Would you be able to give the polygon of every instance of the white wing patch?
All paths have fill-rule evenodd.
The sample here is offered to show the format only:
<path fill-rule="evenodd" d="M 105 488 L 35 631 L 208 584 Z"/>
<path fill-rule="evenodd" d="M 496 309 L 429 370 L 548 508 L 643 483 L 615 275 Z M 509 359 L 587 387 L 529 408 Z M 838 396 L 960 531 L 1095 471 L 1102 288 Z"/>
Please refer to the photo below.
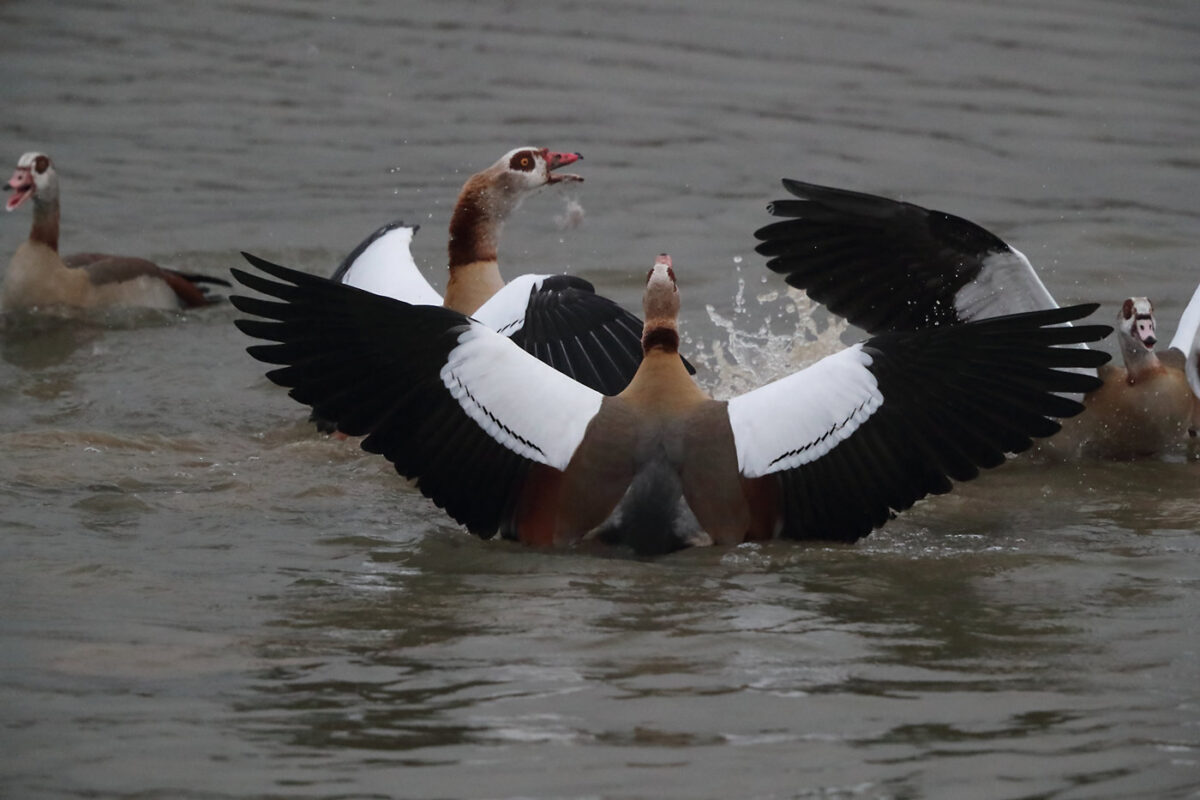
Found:
<path fill-rule="evenodd" d="M 1177 349 L 1186 355 L 1189 354 L 1200 328 L 1200 286 L 1198 286 L 1183 312 L 1175 334 L 1170 343 L 1169 347 Z"/>
<path fill-rule="evenodd" d="M 592 419 L 599 410 L 603 395 L 571 379 L 523 351 L 504 336 L 475 321 L 462 333 L 440 373 L 443 383 L 468 416 L 496 441 L 520 455 L 560 470 L 565 469 Z"/>
<path fill-rule="evenodd" d="M 442 305 L 444 299 L 432 287 L 419 270 L 412 256 L 410 247 L 414 234 L 413 227 L 401 226 L 388 232 L 371 243 L 354 261 L 342 279 L 343 283 L 380 295 L 418 305 Z"/>
<path fill-rule="evenodd" d="M 546 275 L 523 274 L 509 282 L 477 309 L 473 317 L 491 329 L 510 337 L 523 328 L 527 308 L 531 292 L 540 286 Z"/>
<path fill-rule="evenodd" d="M 740 472 L 747 477 L 753 478 L 796 467 L 820 459 L 856 431 L 884 403 L 875 378 L 868 368 L 873 359 L 858 344 L 823 359 L 801 371 L 729 400 L 728 413 L 734 436 Z"/>
<path fill-rule="evenodd" d="M 1186 373 L 1188 382 L 1194 394 L 1200 397 L 1200 339 L 1200 287 L 1197 288 L 1183 313 L 1176 331 L 1168 347 L 1181 351 L 1186 359 Z"/>
<path fill-rule="evenodd" d="M 992 252 L 983 260 L 980 272 L 976 280 L 964 286 L 955 297 L 955 307 L 960 317 L 966 321 L 1028 311 L 1053 309 L 1059 306 L 1045 287 L 1027 258 L 1015 248 L 1010 248 L 1010 252 Z"/>

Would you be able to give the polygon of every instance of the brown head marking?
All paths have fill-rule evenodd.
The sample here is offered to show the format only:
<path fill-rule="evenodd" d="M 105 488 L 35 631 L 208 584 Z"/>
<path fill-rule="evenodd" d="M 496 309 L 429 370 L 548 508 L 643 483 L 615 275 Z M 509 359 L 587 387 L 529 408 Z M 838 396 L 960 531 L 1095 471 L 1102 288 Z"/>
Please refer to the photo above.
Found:
<path fill-rule="evenodd" d="M 529 172 L 533 170 L 536 164 L 536 154 L 530 150 L 521 150 L 513 154 L 509 162 L 509 168 L 516 171 Z"/>

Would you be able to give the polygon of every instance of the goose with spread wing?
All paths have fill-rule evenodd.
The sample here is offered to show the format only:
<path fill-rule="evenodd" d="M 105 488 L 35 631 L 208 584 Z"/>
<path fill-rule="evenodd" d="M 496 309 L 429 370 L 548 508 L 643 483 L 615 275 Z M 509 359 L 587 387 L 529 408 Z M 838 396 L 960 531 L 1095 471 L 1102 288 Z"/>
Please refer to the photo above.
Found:
<path fill-rule="evenodd" d="M 499 534 L 537 546 L 567 545 L 594 536 L 652 555 L 699 543 L 729 544 L 774 537 L 854 542 L 927 494 L 942 493 L 1060 429 L 1058 419 L 1078 413 L 1082 405 L 1060 394 L 1093 390 L 1098 379 L 1069 370 L 1098 367 L 1109 355 L 1069 345 L 1098 340 L 1112 329 L 1097 325 L 1063 325 L 1092 313 L 1089 305 L 1007 316 L 958 325 L 882 333 L 784 378 L 727 401 L 711 400 L 687 372 L 678 355 L 679 292 L 670 258 L 657 258 L 646 277 L 641 365 L 627 388 L 609 398 L 551 369 L 490 328 L 449 308 L 409 305 L 247 256 L 263 275 L 234 269 L 237 280 L 272 299 L 237 296 L 231 302 L 251 318 L 236 321 L 243 332 L 269 343 L 249 347 L 252 357 L 276 366 L 267 376 L 351 435 L 363 435 L 362 448 L 383 456 L 449 515 L 482 538 Z"/>

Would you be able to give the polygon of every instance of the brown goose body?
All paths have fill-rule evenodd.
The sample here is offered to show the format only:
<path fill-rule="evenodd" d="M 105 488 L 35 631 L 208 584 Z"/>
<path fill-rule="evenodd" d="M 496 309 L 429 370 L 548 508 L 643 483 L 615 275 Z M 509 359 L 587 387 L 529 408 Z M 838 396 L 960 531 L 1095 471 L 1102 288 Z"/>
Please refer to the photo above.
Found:
<path fill-rule="evenodd" d="M 1186 368 L 1187 355 L 1178 348 L 1190 348 L 1191 337 L 1177 337 L 1163 354 L 1153 350 L 1158 340 L 1153 304 L 1146 297 L 1132 297 L 1125 300 L 1117 316 L 1116 328 L 1124 365 L 1106 365 L 1097 371 L 1103 385 L 1083 397 L 1085 412 L 1065 422 L 1062 433 L 1042 446 L 1044 454 L 1059 458 L 1078 455 L 1091 458 L 1134 459 L 1180 449 L 1189 443 L 1200 421 L 1200 402 L 1189 383 Z"/>

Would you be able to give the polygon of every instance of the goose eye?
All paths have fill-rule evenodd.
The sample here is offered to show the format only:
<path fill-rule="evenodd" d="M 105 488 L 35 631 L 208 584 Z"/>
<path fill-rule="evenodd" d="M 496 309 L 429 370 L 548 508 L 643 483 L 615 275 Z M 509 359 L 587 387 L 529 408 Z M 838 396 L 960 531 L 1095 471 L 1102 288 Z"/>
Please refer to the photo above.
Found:
<path fill-rule="evenodd" d="M 34 168 L 38 174 L 43 174 L 49 168 L 49 159 L 45 156 L 39 156 L 35 159 Z"/>
<path fill-rule="evenodd" d="M 534 160 L 532 156 L 528 151 L 516 153 L 510 161 L 510 168 L 520 171 L 530 172 L 534 165 Z"/>

